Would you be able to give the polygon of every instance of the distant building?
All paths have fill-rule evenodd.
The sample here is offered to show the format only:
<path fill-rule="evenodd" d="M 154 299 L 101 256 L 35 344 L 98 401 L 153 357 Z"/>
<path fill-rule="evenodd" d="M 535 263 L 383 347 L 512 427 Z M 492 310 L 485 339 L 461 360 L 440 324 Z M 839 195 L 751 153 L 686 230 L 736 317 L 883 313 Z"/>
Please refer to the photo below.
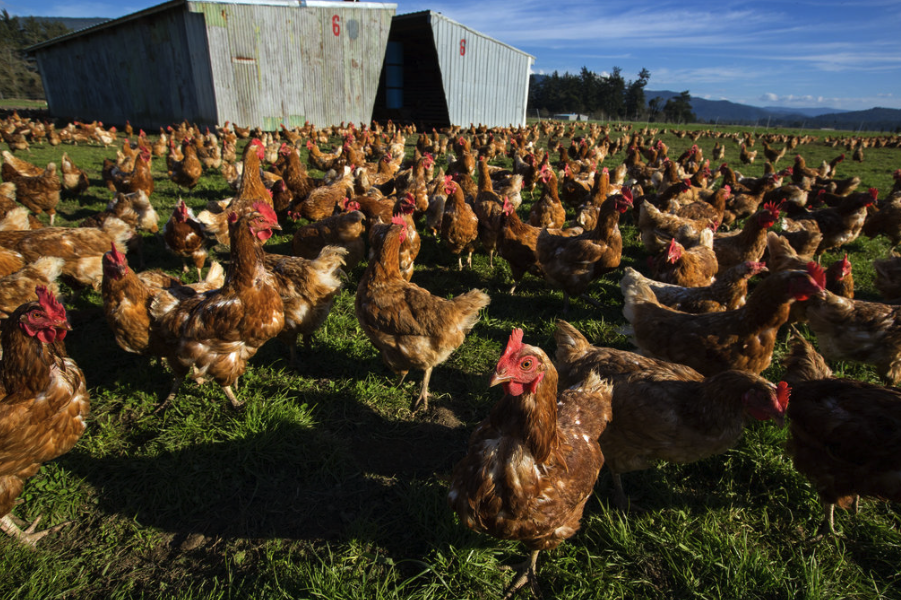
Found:
<path fill-rule="evenodd" d="M 423 11 L 393 17 L 379 92 L 376 102 L 374 117 L 379 120 L 392 119 L 432 126 L 481 124 L 489 126 L 525 125 L 530 70 L 534 60 L 533 56 L 476 31 L 433 11 Z"/>
<path fill-rule="evenodd" d="M 556 120 L 565 121 L 586 121 L 589 119 L 588 115 L 575 113 L 564 113 L 560 114 L 556 114 L 552 115 L 552 119 Z"/>
<path fill-rule="evenodd" d="M 232 123 L 269 130 L 311 122 L 317 126 L 391 118 L 423 125 L 478 124 L 497 126 L 524 124 L 530 69 L 534 57 L 430 11 L 395 16 L 396 3 L 306 0 L 172 0 L 130 15 L 97 24 L 28 48 L 36 57 L 51 114 L 59 117 L 122 123 L 127 119 L 143 127 L 153 128 L 185 120 L 202 125 Z"/>
<path fill-rule="evenodd" d="M 371 119 L 395 4 L 304 0 L 173 0 L 139 12 L 77 31 L 28 48 L 36 56 L 51 114 L 56 116 L 122 123 L 127 119 L 146 127 L 156 127 L 184 120 L 210 125 L 231 122 L 275 131 L 280 123 L 290 127 L 309 121 L 320 126 L 346 121 L 367 122 Z"/>

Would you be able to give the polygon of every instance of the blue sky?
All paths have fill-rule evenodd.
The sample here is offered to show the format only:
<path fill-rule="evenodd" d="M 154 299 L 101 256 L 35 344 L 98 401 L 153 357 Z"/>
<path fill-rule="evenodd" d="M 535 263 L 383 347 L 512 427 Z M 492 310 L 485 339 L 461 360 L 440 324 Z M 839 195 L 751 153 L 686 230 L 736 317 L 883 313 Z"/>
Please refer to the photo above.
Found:
<path fill-rule="evenodd" d="M 579 72 L 583 66 L 601 74 L 618 65 L 627 80 L 635 78 L 643 66 L 651 72 L 649 90 L 689 90 L 693 96 L 714 100 L 722 99 L 759 106 L 827 107 L 850 110 L 864 109 L 878 106 L 901 109 L 901 47 L 897 37 L 901 27 L 901 0 L 818 0 L 706 3 L 663 0 L 617 2 L 525 0 L 510 2 L 501 0 L 397 1 L 398 14 L 431 9 L 537 57 L 533 69 L 536 73 Z M 141 0 L 110 2 L 103 0 L 64 2 L 56 0 L 0 0 L 0 6 L 15 15 L 117 17 L 160 3 Z"/>

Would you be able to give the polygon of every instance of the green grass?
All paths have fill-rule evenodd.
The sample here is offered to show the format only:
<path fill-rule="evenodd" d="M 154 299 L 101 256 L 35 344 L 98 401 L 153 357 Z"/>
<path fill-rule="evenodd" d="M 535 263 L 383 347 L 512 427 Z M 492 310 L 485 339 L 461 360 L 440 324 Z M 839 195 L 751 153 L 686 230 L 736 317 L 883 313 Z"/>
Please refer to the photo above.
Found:
<path fill-rule="evenodd" d="M 9 98 L 0 99 L 0 109 L 27 108 L 31 109 L 34 108 L 47 108 L 47 102 L 43 100 L 21 99 Z"/>
<path fill-rule="evenodd" d="M 512 327 L 524 327 L 527 341 L 553 353 L 554 321 L 562 315 L 562 294 L 529 275 L 510 298 L 510 270 L 502 259 L 491 269 L 485 254 L 476 254 L 472 271 L 457 272 L 455 259 L 426 234 L 413 281 L 444 297 L 475 287 L 486 289 L 493 299 L 464 345 L 433 372 L 431 410 L 413 419 L 409 411 L 422 375 L 414 372 L 400 388 L 358 326 L 352 301 L 364 264 L 354 271 L 297 372 L 288 369 L 286 349 L 275 340 L 261 349 L 241 381 L 239 394 L 249 407 L 242 413 L 233 412 L 215 385 L 186 384 L 173 406 L 160 416 L 151 413 L 171 383 L 165 367 L 119 350 L 103 318 L 99 293 L 90 292 L 68 305 L 75 326 L 65 343 L 85 373 L 92 395 L 92 414 L 85 435 L 71 452 L 44 466 L 28 483 L 14 514 L 29 521 L 42 514 L 44 526 L 70 522 L 32 551 L 0 537 L 0 598 L 273 598 L 388 599 L 497 598 L 512 575 L 496 568 L 522 559 L 524 547 L 473 533 L 460 525 L 445 504 L 446 487 L 453 465 L 463 455 L 469 433 L 500 396 L 486 383 Z M 693 465 L 662 465 L 623 477 L 628 494 L 646 511 L 625 517 L 611 506 L 612 482 L 604 470 L 587 506 L 581 529 L 572 539 L 540 557 L 539 578 L 545 598 L 898 598 L 901 514 L 893 504 L 865 500 L 857 517 L 838 511 L 837 524 L 846 537 L 812 546 L 804 542 L 822 518 L 816 495 L 783 452 L 786 433 L 769 423 L 754 423 L 734 450 Z M 22 157 L 41 165 L 66 153 L 90 174 L 92 186 L 86 194 L 60 203 L 58 222 L 70 225 L 103 208 L 112 195 L 99 182 L 102 158 L 115 156 L 114 148 L 37 146 Z M 593 284 L 588 293 L 606 306 L 600 310 L 574 300 L 568 319 L 595 343 L 630 348 L 620 332 L 622 300 L 616 271 Z M 165 223 L 180 194 L 197 211 L 208 201 L 231 195 L 219 173 L 209 173 L 191 193 L 180 193 L 166 178 L 164 160 L 152 164 L 157 188 L 151 199 Z M 844 161 L 838 177 L 856 176 L 885 192 L 901 162 L 899 149 L 866 149 L 863 164 Z M 860 298 L 875 299 L 870 261 L 888 252 L 885 240 L 860 239 L 848 247 Z M 158 238 L 148 235 L 144 247 L 147 265 L 180 274 L 182 261 L 166 252 Z M 624 265 L 640 264 L 645 255 L 629 216 L 626 220 Z M 819 142 L 798 148 L 813 167 L 841 152 Z M 728 140 L 726 161 L 746 175 L 761 176 L 764 161 L 740 167 L 737 145 Z M 838 364 L 837 372 L 875 382 L 872 368 Z M 693 142 L 666 134 L 671 156 L 677 156 Z M 289 224 L 269 248 L 285 252 L 294 226 Z M 709 156 L 715 140 L 703 136 L 698 143 Z M 774 365 L 764 375 L 777 381 L 781 369 Z M 824 257 L 824 265 L 840 258 L 845 249 Z M 603 163 L 611 168 L 623 160 L 620 153 Z"/>

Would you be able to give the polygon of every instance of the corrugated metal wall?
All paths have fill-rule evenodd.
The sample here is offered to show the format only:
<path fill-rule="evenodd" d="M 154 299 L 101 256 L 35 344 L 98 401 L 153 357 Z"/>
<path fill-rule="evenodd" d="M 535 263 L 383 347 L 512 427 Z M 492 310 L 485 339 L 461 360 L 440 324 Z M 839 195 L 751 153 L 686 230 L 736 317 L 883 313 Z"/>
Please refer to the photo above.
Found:
<path fill-rule="evenodd" d="M 276 129 L 280 123 L 291 126 L 309 121 L 319 126 L 335 124 L 342 121 L 367 122 L 371 119 L 392 18 L 395 12 L 394 4 L 376 8 L 344 3 L 315 6 L 282 6 L 201 2 L 188 2 L 188 10 L 204 15 L 218 109 L 218 122 L 228 120 L 241 126 L 259 126 L 268 130 Z"/>
<path fill-rule="evenodd" d="M 452 21 L 436 13 L 431 13 L 430 17 L 451 123 L 468 127 L 470 123 L 492 126 L 525 125 L 529 75 L 532 57 Z"/>
<path fill-rule="evenodd" d="M 171 123 L 175 118 L 214 124 L 216 115 L 202 20 L 177 9 L 164 11 L 37 50 L 36 54 L 51 113 L 56 116 L 121 123 L 127 119 L 146 127 L 156 127 Z"/>

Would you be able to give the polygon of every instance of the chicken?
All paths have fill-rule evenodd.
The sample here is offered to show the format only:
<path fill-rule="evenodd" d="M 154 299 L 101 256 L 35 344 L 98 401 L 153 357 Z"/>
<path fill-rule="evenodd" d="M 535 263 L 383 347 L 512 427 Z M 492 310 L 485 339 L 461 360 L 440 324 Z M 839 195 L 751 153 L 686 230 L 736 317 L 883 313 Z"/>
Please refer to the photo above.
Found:
<path fill-rule="evenodd" d="M 493 258 L 498 246 L 504 219 L 503 212 L 504 202 L 510 203 L 515 211 L 516 206 L 509 199 L 505 200 L 494 191 L 493 182 L 489 174 L 486 161 L 479 161 L 479 176 L 478 187 L 472 201 L 474 211 L 478 219 L 478 239 L 489 255 L 489 267 L 493 269 Z M 469 175 L 459 175 L 455 180 L 460 186 L 465 181 L 471 182 Z"/>
<path fill-rule="evenodd" d="M 743 164 L 752 164 L 756 158 L 757 152 L 756 150 L 752 151 L 748 150 L 745 144 L 741 144 L 740 159 Z"/>
<path fill-rule="evenodd" d="M 607 197 L 601 206 L 598 223 L 595 229 L 573 236 L 556 235 L 547 229 L 541 229 L 536 244 L 536 254 L 545 278 L 552 286 L 562 289 L 564 296 L 564 315 L 568 312 L 571 296 L 581 296 L 592 281 L 618 267 L 622 257 L 622 238 L 618 225 L 620 215 L 626 212 L 632 205 L 632 194 L 626 187 L 623 194 L 618 194 Z M 591 298 L 583 297 L 592 302 Z"/>
<path fill-rule="evenodd" d="M 121 252 L 125 251 L 126 245 L 133 234 L 131 228 L 119 218 L 110 217 L 98 228 L 49 227 L 30 231 L 12 231 L 0 232 L 0 246 L 19 252 L 27 264 L 45 256 L 64 258 L 62 275 L 69 278 L 79 285 L 90 286 L 99 290 L 102 280 L 102 257 L 113 242 Z"/>
<path fill-rule="evenodd" d="M 473 209 L 465 200 L 462 188 L 458 185 L 448 176 L 445 183 L 445 192 L 449 201 L 445 202 L 445 208 L 440 231 L 442 239 L 452 254 L 458 255 L 458 267 L 462 272 L 462 253 L 467 252 L 467 266 L 472 268 L 472 255 L 475 249 L 475 244 L 478 239 L 478 230 L 479 220 Z"/>
<path fill-rule="evenodd" d="M 710 229 L 710 221 L 704 218 L 698 219 L 681 217 L 671 213 L 662 211 L 648 201 L 642 201 L 639 207 L 639 217 L 638 224 L 641 242 L 649 252 L 656 253 L 667 248 L 671 240 L 675 239 L 681 244 L 688 246 L 697 245 L 704 230 Z"/>
<path fill-rule="evenodd" d="M 647 358 L 625 351 L 591 346 L 582 334 L 568 323 L 559 321 L 555 335 L 558 348 L 556 355 L 562 385 L 571 385 L 592 374 L 609 379 L 612 385 L 612 421 L 603 432 L 599 440 L 607 465 L 613 476 L 616 505 L 624 510 L 628 505 L 619 476 L 623 473 L 649 468 L 658 460 L 680 463 L 691 463 L 726 451 L 738 442 L 748 417 L 759 420 L 772 419 L 782 426 L 788 398 L 783 387 L 778 388 L 758 375 L 736 370 L 727 370 L 706 378 L 690 367 Z"/>
<path fill-rule="evenodd" d="M 167 170 L 169 179 L 181 188 L 182 187 L 192 190 L 198 183 L 203 173 L 203 166 L 197 155 L 196 148 L 189 138 L 185 138 L 182 142 L 182 150 L 183 156 L 180 160 L 171 158 L 174 151 L 174 141 L 170 147 L 170 156 L 167 160 Z"/>
<path fill-rule="evenodd" d="M 192 285 L 183 285 L 180 280 L 160 272 L 148 272 L 136 273 L 130 269 L 126 257 L 113 246 L 103 257 L 103 278 L 101 286 L 101 296 L 105 317 L 119 347 L 130 353 L 154 356 L 164 356 L 166 352 L 164 342 L 158 330 L 158 325 L 151 317 L 150 310 L 154 299 L 165 289 L 177 297 L 184 298 L 221 287 L 224 282 L 224 272 L 219 262 L 213 262 L 204 280 Z"/>
<path fill-rule="evenodd" d="M 319 185 L 313 178 L 309 176 L 296 150 L 284 143 L 279 152 L 281 156 L 285 157 L 286 163 L 282 173 L 282 176 L 288 188 L 293 194 L 296 200 L 301 200 L 306 198 L 313 189 Z"/>
<path fill-rule="evenodd" d="M 289 210 L 289 215 L 293 218 L 305 218 L 311 221 L 317 221 L 333 215 L 340 209 L 344 199 L 353 196 L 353 176 L 350 167 L 346 165 L 341 173 L 340 178 L 330 184 L 314 188 L 304 197 L 296 197 L 294 206 Z"/>
<path fill-rule="evenodd" d="M 523 331 L 515 328 L 488 385 L 503 384 L 505 394 L 470 436 L 468 454 L 454 468 L 448 496 L 449 504 L 466 527 L 502 539 L 520 540 L 530 551 L 530 559 L 521 565 L 521 572 L 504 592 L 507 599 L 527 583 L 537 590 L 536 568 L 538 551 L 552 549 L 576 533 L 586 503 L 591 495 L 604 458 L 596 441 L 611 421 L 610 399 L 612 387 L 592 373 L 558 394 L 557 373 L 548 356 L 539 348 L 522 343 Z"/>
<path fill-rule="evenodd" d="M 710 285 L 714 280 L 718 270 L 718 264 L 712 248 L 713 242 L 713 234 L 711 230 L 706 229 L 701 232 L 700 243 L 686 250 L 674 237 L 666 251 L 648 259 L 653 277 L 659 281 L 686 287 L 702 287 Z"/>
<path fill-rule="evenodd" d="M 0 334 L 3 356 L 0 366 L 0 436 L 0 529 L 30 546 L 55 529 L 35 532 L 39 517 L 24 532 L 11 519 L 10 514 L 27 478 L 36 474 L 42 464 L 66 453 L 72 448 L 84 432 L 89 411 L 89 397 L 84 376 L 75 362 L 67 356 L 63 341 L 69 329 L 64 306 L 45 288 L 38 286 L 36 292 L 38 301 L 21 305 L 3 325 Z"/>
<path fill-rule="evenodd" d="M 26 161 L 17 160 L 15 165 L 7 158 L 3 165 L 2 174 L 3 181 L 14 184 L 16 191 L 16 200 L 36 214 L 46 213 L 49 217 L 51 228 L 55 222 L 56 207 L 59 203 L 62 184 L 57 172 L 56 164 L 52 162 L 47 164 L 46 168 L 36 175 L 29 175 L 15 169 Z M 28 165 L 32 169 L 27 171 L 33 173 L 34 165 Z"/>
<path fill-rule="evenodd" d="M 821 233 L 823 237 L 816 251 L 818 255 L 826 251 L 852 242 L 857 239 L 864 225 L 867 215 L 867 208 L 875 202 L 878 192 L 874 187 L 867 192 L 847 197 L 839 207 L 820 209 L 806 215 L 784 220 L 784 227 L 790 231 L 800 228 L 812 229 Z"/>
<path fill-rule="evenodd" d="M 410 369 L 421 369 L 425 371 L 421 390 L 413 409 L 421 405 L 428 410 L 428 384 L 433 368 L 446 360 L 453 351 L 463 343 L 466 335 L 477 322 L 479 311 L 490 303 L 490 296 L 479 290 L 473 290 L 449 300 L 432 295 L 426 290 L 406 281 L 400 272 L 400 256 L 401 246 L 407 234 L 407 228 L 399 224 L 393 224 L 388 227 L 359 283 L 355 303 L 356 315 L 365 334 L 380 352 L 386 365 L 399 374 L 401 383 Z"/>
<path fill-rule="evenodd" d="M 873 261 L 873 267 L 875 271 L 875 276 L 874 285 L 882 297 L 887 303 L 896 304 L 901 300 L 901 257 L 894 256 L 884 259 L 878 259 Z"/>
<path fill-rule="evenodd" d="M 834 505 L 848 508 L 853 505 L 856 513 L 860 495 L 901 502 L 901 437 L 897 434 L 901 427 L 901 390 L 832 376 L 832 372 L 810 343 L 797 336 L 788 357 L 783 361 L 786 368 L 785 380 L 791 385 L 791 400 L 788 410 L 790 437 L 786 447 L 796 469 L 811 481 L 824 506 L 824 519 L 814 540 L 820 539 L 828 532 L 834 535 Z"/>
<path fill-rule="evenodd" d="M 7 319 L 20 305 L 31 302 L 38 300 L 35 292 L 36 286 L 42 286 L 55 295 L 60 294 L 55 281 L 61 275 L 65 261 L 61 258 L 48 256 L 39 258 L 34 262 L 26 264 L 20 269 L 13 273 L 0 278 L 0 319 Z"/>
<path fill-rule="evenodd" d="M 365 242 L 364 238 L 365 228 L 365 215 L 360 211 L 355 209 L 355 203 L 350 203 L 347 211 L 298 228 L 295 232 L 292 243 L 293 254 L 310 260 L 315 259 L 326 246 L 339 246 L 348 251 L 344 258 L 346 270 L 350 271 L 356 267 L 365 255 Z"/>
<path fill-rule="evenodd" d="M 541 175 L 541 180 L 544 185 L 544 191 L 541 197 L 532 206 L 529 217 L 529 224 L 534 227 L 545 228 L 562 228 L 566 221 L 566 214 L 558 193 L 558 182 L 557 177 L 553 169 L 545 167 Z"/>
<path fill-rule="evenodd" d="M 685 287 L 661 282 L 644 277 L 628 266 L 620 286 L 631 287 L 634 281 L 641 281 L 651 288 L 658 302 L 662 305 L 682 312 L 698 314 L 712 312 L 719 312 L 738 309 L 745 304 L 748 287 L 748 280 L 756 274 L 767 271 L 765 263 L 748 261 L 732 267 L 724 273 L 708 286 L 700 287 Z"/>
<path fill-rule="evenodd" d="M 767 247 L 767 230 L 775 224 L 779 218 L 780 212 L 776 205 L 768 203 L 756 214 L 747 219 L 742 229 L 732 233 L 714 235 L 713 250 L 716 255 L 718 267 L 718 276 L 734 266 L 749 261 L 760 261 Z"/>
<path fill-rule="evenodd" d="M 861 233 L 866 236 L 872 238 L 883 235 L 889 239 L 891 246 L 889 250 L 890 254 L 901 242 L 901 192 L 894 192 L 891 196 L 877 203 L 875 211 L 869 213 L 866 218 Z"/>
<path fill-rule="evenodd" d="M 65 152 L 61 156 L 62 186 L 69 194 L 78 195 L 88 189 L 90 183 L 86 172 L 82 169 L 78 168 Z"/>
<path fill-rule="evenodd" d="M 174 399 L 183 380 L 190 372 L 195 379 L 209 377 L 219 384 L 234 408 L 242 407 L 232 388 L 246 368 L 247 362 L 265 342 L 279 334 L 285 326 L 284 309 L 275 276 L 265 268 L 262 244 L 271 237 L 273 229 L 280 229 L 274 210 L 265 202 L 257 199 L 247 208 L 229 214 L 231 260 L 222 288 L 182 300 L 167 291 L 160 293 L 152 303 L 151 316 L 158 321 L 166 347 L 166 359 L 175 376 L 172 389 L 160 409 Z M 239 203 L 250 203 L 253 199 L 242 194 Z"/>
<path fill-rule="evenodd" d="M 879 377 L 895 386 L 901 379 L 901 307 L 846 298 L 826 290 L 823 295 L 811 299 L 807 304 L 806 312 L 810 329 L 815 333 L 818 345 L 823 355 L 830 360 L 845 360 L 875 365 Z"/>
<path fill-rule="evenodd" d="M 344 273 L 341 269 L 348 253 L 346 249 L 334 246 L 326 246 L 315 259 L 267 254 L 264 258 L 265 267 L 274 275 L 284 308 L 284 328 L 276 337 L 288 346 L 290 355 L 290 364 L 296 367 L 296 348 L 298 335 L 302 335 L 305 348 L 310 349 L 312 336 L 327 318 L 337 295 L 341 290 Z"/>
<path fill-rule="evenodd" d="M 142 191 L 149 198 L 152 194 L 154 190 L 154 181 L 151 172 L 151 152 L 149 148 L 144 147 L 140 151 L 134 163 L 133 171 L 127 172 L 122 171 L 117 167 L 113 167 L 110 174 L 111 180 L 116 190 L 121 193 L 126 194 Z"/>
<path fill-rule="evenodd" d="M 499 255 L 509 263 L 514 282 L 509 292 L 513 296 L 517 286 L 527 272 L 539 277 L 543 277 L 543 271 L 537 256 L 537 240 L 541 229 L 530 225 L 521 221 L 512 204 L 505 200 L 502 209 L 500 231 L 497 242 Z"/>
<path fill-rule="evenodd" d="M 179 199 L 172 215 L 165 225 L 163 231 L 163 239 L 167 247 L 172 253 L 185 258 L 191 257 L 197 270 L 198 281 L 202 278 L 202 270 L 208 254 L 206 247 L 206 242 L 203 224 L 197 218 L 183 200 Z M 188 267 L 186 263 L 183 268 L 187 273 Z"/>
<path fill-rule="evenodd" d="M 661 306 L 649 286 L 640 281 L 623 282 L 622 290 L 626 301 L 622 312 L 633 328 L 633 343 L 647 356 L 685 364 L 708 376 L 732 369 L 737 369 L 759 374 L 770 364 L 778 330 L 788 319 L 791 304 L 824 293 L 825 279 L 823 269 L 811 262 L 806 271 L 788 271 L 772 274 L 761 282 L 748 297 L 744 306 L 735 310 L 697 315 L 682 312 Z"/>

